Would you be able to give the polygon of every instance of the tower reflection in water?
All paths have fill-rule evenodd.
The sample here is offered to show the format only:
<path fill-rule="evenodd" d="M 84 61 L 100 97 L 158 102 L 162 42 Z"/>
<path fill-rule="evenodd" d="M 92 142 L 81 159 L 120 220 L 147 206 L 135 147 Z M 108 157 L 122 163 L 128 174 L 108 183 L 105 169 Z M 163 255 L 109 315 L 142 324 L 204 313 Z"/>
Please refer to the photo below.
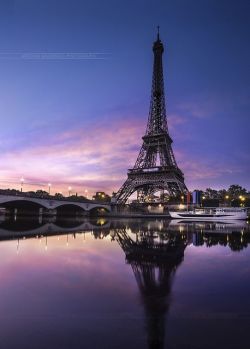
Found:
<path fill-rule="evenodd" d="M 148 339 L 148 348 L 164 348 L 165 318 L 170 305 L 170 300 L 171 288 L 174 276 L 176 270 L 183 260 L 184 256 L 184 251 L 187 245 L 187 240 L 185 234 L 177 234 L 174 232 L 164 232 L 152 231 L 146 232 L 140 229 L 136 236 L 136 242 L 131 238 L 125 229 L 117 229 L 115 237 L 125 254 L 127 263 L 131 265 L 140 292 L 143 305 L 145 309 L 146 323 L 146 328 Z"/>

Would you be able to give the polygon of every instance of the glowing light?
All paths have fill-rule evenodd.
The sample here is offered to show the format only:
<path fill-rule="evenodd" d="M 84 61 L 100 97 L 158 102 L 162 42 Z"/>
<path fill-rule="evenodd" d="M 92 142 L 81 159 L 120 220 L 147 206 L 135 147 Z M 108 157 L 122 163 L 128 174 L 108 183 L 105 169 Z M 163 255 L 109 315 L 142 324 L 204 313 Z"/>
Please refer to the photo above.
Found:
<path fill-rule="evenodd" d="M 24 178 L 22 176 L 20 180 L 21 184 L 21 193 L 23 190 Z"/>
<path fill-rule="evenodd" d="M 107 222 L 103 219 L 102 219 L 98 220 L 98 221 L 101 226 L 105 224 Z"/>
<path fill-rule="evenodd" d="M 184 231 L 184 227 L 183 226 L 179 226 L 179 232 L 182 233 Z"/>
<path fill-rule="evenodd" d="M 68 188 L 69 197 L 71 194 L 72 187 L 70 185 Z"/>

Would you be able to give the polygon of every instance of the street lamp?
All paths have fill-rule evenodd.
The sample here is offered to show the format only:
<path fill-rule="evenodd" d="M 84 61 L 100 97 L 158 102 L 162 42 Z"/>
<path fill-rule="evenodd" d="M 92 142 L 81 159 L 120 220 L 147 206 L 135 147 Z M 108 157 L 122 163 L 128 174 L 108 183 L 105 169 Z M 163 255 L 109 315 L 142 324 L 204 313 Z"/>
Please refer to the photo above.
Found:
<path fill-rule="evenodd" d="M 88 197 L 88 191 L 89 190 L 85 189 L 85 195 L 87 199 Z"/>
<path fill-rule="evenodd" d="M 23 177 L 20 179 L 21 185 L 21 193 L 23 190 L 24 178 Z"/>
<path fill-rule="evenodd" d="M 50 196 L 51 184 L 51 183 L 48 183 L 49 194 Z"/>
<path fill-rule="evenodd" d="M 72 187 L 70 185 L 68 188 L 69 197 L 71 194 Z"/>

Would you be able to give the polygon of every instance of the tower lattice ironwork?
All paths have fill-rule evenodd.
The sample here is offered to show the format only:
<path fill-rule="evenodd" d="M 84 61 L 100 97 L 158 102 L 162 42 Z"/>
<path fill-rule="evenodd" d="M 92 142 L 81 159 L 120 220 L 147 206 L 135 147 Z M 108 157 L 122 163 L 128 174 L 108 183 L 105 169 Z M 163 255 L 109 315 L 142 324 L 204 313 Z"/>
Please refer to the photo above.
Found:
<path fill-rule="evenodd" d="M 162 191 L 171 196 L 176 196 L 181 194 L 187 192 L 187 188 L 184 182 L 184 177 L 182 171 L 178 168 L 172 148 L 172 140 L 169 134 L 167 123 L 165 102 L 163 69 L 162 60 L 162 56 L 164 48 L 159 35 L 159 26 L 158 31 L 157 38 L 153 45 L 154 59 L 151 98 L 148 121 L 145 135 L 142 137 L 143 143 L 134 167 L 128 170 L 128 178 L 116 194 L 116 201 L 121 204 L 126 202 L 133 193 L 137 191 L 137 197 L 139 202 L 144 202 L 157 191 Z"/>

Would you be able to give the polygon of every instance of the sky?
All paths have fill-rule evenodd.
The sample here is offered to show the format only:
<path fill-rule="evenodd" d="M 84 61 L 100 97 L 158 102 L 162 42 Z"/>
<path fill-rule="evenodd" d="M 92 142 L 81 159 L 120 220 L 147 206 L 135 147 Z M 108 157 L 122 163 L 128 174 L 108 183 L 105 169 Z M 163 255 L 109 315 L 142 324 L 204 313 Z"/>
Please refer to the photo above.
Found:
<path fill-rule="evenodd" d="M 0 188 L 20 188 L 20 178 L 24 178 L 24 190 L 46 190 L 50 182 L 52 192 L 62 191 L 66 195 L 69 186 L 77 193 L 90 195 L 100 189 L 110 194 L 118 190 L 127 177 L 127 169 L 134 165 L 142 142 L 141 138 L 145 132 L 149 108 L 153 58 L 152 45 L 156 37 L 156 26 L 160 25 L 160 36 L 165 48 L 163 60 L 168 124 L 178 165 L 184 173 L 188 189 L 226 188 L 231 184 L 239 184 L 250 190 L 250 83 L 250 2 L 242 0 L 175 0 L 169 1 L 151 0 L 115 1 L 79 0 L 0 0 L 0 149 Z"/>

